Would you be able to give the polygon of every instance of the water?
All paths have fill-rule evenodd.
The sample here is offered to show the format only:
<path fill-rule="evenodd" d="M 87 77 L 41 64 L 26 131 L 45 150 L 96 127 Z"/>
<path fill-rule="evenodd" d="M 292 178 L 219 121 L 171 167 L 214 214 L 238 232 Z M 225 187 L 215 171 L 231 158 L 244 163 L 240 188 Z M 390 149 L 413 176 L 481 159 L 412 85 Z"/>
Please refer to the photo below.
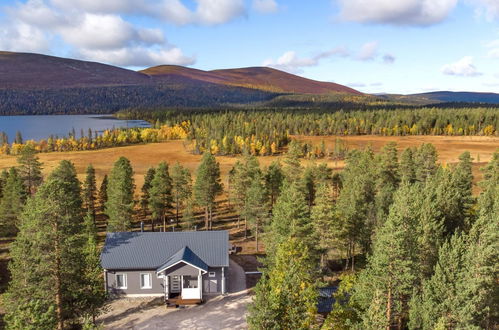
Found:
<path fill-rule="evenodd" d="M 148 122 L 140 120 L 122 120 L 112 117 L 104 115 L 33 115 L 31 116 L 0 116 L 0 132 L 4 131 L 8 135 L 10 144 L 14 141 L 17 131 L 21 132 L 24 141 L 33 139 L 36 140 L 46 139 L 51 136 L 67 137 L 73 128 L 78 139 L 81 135 L 81 129 L 87 136 L 89 127 L 94 132 L 101 133 L 107 129 L 127 127 L 151 127 Z"/>

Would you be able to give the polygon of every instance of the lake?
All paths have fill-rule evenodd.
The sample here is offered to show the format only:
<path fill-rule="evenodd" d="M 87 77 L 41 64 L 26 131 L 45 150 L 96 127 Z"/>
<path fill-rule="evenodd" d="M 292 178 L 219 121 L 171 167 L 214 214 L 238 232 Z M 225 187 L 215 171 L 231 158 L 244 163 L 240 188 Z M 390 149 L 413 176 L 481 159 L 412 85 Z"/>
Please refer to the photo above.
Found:
<path fill-rule="evenodd" d="M 17 131 L 21 132 L 24 141 L 32 139 L 37 140 L 45 139 L 52 135 L 60 137 L 67 137 L 73 128 L 78 139 L 81 135 L 81 129 L 87 136 L 89 127 L 94 132 L 101 133 L 107 129 L 130 127 L 151 127 L 148 122 L 140 120 L 123 120 L 117 119 L 108 115 L 32 115 L 30 116 L 0 116 L 0 132 L 4 131 L 8 135 L 10 144 L 14 141 Z"/>

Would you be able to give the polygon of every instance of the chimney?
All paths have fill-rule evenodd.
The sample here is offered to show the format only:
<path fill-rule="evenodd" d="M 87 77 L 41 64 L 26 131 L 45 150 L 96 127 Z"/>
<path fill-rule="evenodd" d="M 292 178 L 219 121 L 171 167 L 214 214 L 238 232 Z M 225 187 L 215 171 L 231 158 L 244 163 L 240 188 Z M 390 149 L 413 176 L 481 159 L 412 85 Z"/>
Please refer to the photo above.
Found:
<path fill-rule="evenodd" d="M 140 226 L 141 232 L 144 232 L 144 223 L 145 222 L 141 221 Z"/>

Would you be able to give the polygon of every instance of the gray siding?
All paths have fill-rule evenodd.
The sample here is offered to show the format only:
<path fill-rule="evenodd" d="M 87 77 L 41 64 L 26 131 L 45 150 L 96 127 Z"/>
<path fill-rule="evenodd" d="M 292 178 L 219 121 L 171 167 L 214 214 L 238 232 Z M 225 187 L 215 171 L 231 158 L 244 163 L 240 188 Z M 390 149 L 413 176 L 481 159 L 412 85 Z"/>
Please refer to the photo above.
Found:
<path fill-rule="evenodd" d="M 204 274 L 203 275 L 202 280 L 203 278 L 203 293 L 206 294 L 206 290 L 205 286 L 206 280 L 216 280 L 217 282 L 217 286 L 215 294 L 216 293 L 222 293 L 222 267 L 210 267 L 209 266 L 208 273 Z M 210 272 L 215 272 L 215 277 L 209 277 L 209 273 Z M 225 272 L 225 276 L 226 278 L 228 273 L 226 267 Z"/>
<path fill-rule="evenodd" d="M 173 275 L 186 275 L 195 276 L 197 277 L 199 273 L 199 270 L 187 264 L 183 263 L 180 263 L 166 270 L 166 275 L 172 276 Z"/>
<path fill-rule="evenodd" d="M 163 282 L 163 278 L 158 278 L 156 274 L 155 270 L 141 270 L 137 271 L 135 270 L 133 271 L 108 271 L 107 276 L 108 292 L 111 294 L 142 294 L 146 295 L 151 294 L 160 294 L 164 293 Z M 152 289 L 140 289 L 140 273 L 147 273 L 151 274 Z M 127 274 L 127 289 L 120 289 L 116 288 L 116 274 Z"/>

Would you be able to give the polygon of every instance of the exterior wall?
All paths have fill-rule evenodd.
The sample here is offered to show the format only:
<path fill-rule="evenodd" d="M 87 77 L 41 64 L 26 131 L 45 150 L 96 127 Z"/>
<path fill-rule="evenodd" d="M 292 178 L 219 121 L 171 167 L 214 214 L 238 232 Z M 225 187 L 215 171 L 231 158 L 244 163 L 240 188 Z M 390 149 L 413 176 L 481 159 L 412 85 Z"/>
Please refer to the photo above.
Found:
<path fill-rule="evenodd" d="M 210 267 L 208 270 L 208 273 L 204 274 L 203 274 L 202 278 L 203 282 L 203 294 L 221 294 L 222 292 L 222 268 L 224 267 L 213 267 L 215 268 Z M 206 285 L 205 287 L 206 280 L 215 280 L 217 281 L 217 285 L 216 292 L 206 292 Z M 215 277 L 209 277 L 209 271 L 210 272 L 215 272 Z M 227 277 L 228 271 L 227 267 L 225 270 L 225 277 Z"/>
<path fill-rule="evenodd" d="M 182 262 L 170 268 L 165 271 L 166 275 L 172 276 L 173 275 L 183 275 L 198 276 L 199 271 L 198 269 L 191 266 Z"/>
<path fill-rule="evenodd" d="M 114 295 L 164 295 L 163 278 L 158 278 L 156 274 L 155 270 L 132 270 L 116 271 L 108 270 L 106 274 L 107 278 L 107 282 L 108 290 L 109 294 Z M 151 276 L 151 289 L 144 289 L 140 288 L 140 273 L 149 273 Z M 120 289 L 116 288 L 116 274 L 127 274 L 127 289 Z"/>

